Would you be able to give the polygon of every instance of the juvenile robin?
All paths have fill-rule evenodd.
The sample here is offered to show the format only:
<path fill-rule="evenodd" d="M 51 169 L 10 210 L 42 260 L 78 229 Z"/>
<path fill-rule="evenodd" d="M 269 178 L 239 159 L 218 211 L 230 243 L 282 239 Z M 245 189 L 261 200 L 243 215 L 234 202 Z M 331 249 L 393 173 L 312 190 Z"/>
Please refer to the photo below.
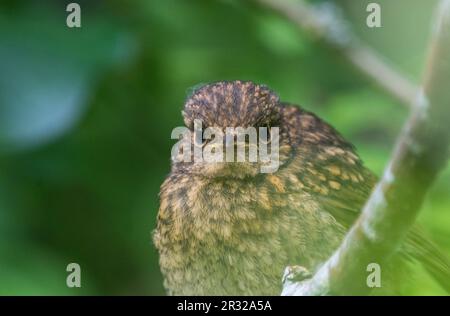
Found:
<path fill-rule="evenodd" d="M 243 81 L 213 83 L 200 87 L 189 96 L 184 107 L 183 116 L 186 127 L 193 131 L 195 119 L 201 121 L 203 128 L 214 127 L 224 130 L 228 127 L 256 127 L 279 128 L 279 167 L 275 172 L 261 173 L 261 162 L 225 162 L 173 161 L 171 171 L 161 187 L 159 213 L 153 239 L 160 256 L 160 264 L 168 294 L 175 295 L 279 295 L 281 291 L 281 278 L 287 265 L 302 266 L 313 273 L 333 252 L 340 244 L 346 232 L 358 215 L 376 182 L 376 177 L 366 168 L 353 147 L 331 126 L 313 114 L 297 106 L 281 102 L 276 94 L 265 86 Z M 429 242 L 416 233 L 411 233 L 396 259 L 388 271 L 403 270 L 402 266 L 408 259 L 419 261 L 446 287 L 450 288 L 450 265 L 446 258 Z M 205 146 L 209 141 L 201 140 L 199 146 Z M 396 286 L 386 285 L 391 291 Z"/>

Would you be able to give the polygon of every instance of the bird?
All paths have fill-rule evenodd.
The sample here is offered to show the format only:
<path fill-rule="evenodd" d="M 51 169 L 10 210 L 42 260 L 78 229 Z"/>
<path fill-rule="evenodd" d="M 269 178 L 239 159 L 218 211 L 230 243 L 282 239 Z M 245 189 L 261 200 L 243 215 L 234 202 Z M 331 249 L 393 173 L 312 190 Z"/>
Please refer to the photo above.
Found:
<path fill-rule="evenodd" d="M 354 146 L 329 124 L 314 114 L 297 105 L 281 101 L 278 95 L 265 85 L 238 80 L 216 82 L 199 86 L 187 98 L 182 112 L 185 128 L 194 131 L 195 120 L 202 122 L 202 128 L 213 127 L 224 130 L 229 127 L 279 128 L 279 168 L 273 172 L 261 173 L 261 162 L 227 162 L 181 161 L 172 159 L 171 171 L 161 186 L 156 228 L 153 233 L 153 242 L 159 253 L 159 263 L 164 279 L 164 287 L 169 295 L 277 295 L 281 294 L 283 270 L 288 266 L 300 266 L 313 273 L 332 255 L 357 217 L 377 182 L 377 178 L 363 163 Z M 395 280 L 395 274 L 411 261 L 420 262 L 445 287 L 450 291 L 450 266 L 448 260 L 433 243 L 414 230 L 408 236 L 386 273 L 391 280 Z M 387 286 L 383 293 L 391 294 L 400 291 L 396 280 L 393 286 Z M 202 139 L 195 144 L 203 148 L 209 141 Z"/>

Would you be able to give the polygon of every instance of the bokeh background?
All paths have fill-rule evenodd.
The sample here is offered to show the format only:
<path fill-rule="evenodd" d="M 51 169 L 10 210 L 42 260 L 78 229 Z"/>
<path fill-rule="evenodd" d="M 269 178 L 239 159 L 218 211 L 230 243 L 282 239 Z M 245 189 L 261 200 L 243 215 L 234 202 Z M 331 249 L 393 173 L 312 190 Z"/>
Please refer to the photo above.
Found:
<path fill-rule="evenodd" d="M 182 124 L 180 111 L 189 89 L 197 84 L 220 80 L 251 80 L 269 85 L 284 100 L 299 104 L 325 118 L 355 144 L 366 163 L 377 174 L 381 173 L 400 128 L 408 113 L 405 107 L 381 91 L 338 55 L 282 18 L 247 1 L 191 0 L 77 1 L 81 6 L 82 28 L 69 29 L 66 25 L 66 1 L 9 0 L 0 2 L 0 294 L 54 294 L 69 295 L 92 294 L 134 294 L 143 295 L 164 294 L 157 256 L 150 237 L 155 226 L 159 187 L 169 170 L 170 149 L 174 142 L 170 138 L 171 129 Z M 367 0 L 341 0 L 330 3 L 339 7 L 354 32 L 415 82 L 420 82 L 435 1 L 415 0 L 378 0 L 382 7 L 382 27 L 370 29 L 365 25 Z M 433 186 L 419 219 L 426 231 L 446 252 L 450 254 L 450 170 L 448 167 Z M 408 287 L 408 294 L 445 294 L 421 269 L 417 267 L 411 277 L 414 281 Z M 71 262 L 80 263 L 82 272 L 82 288 L 66 287 L 66 265 Z M 316 6 L 326 1 L 313 1 Z"/>

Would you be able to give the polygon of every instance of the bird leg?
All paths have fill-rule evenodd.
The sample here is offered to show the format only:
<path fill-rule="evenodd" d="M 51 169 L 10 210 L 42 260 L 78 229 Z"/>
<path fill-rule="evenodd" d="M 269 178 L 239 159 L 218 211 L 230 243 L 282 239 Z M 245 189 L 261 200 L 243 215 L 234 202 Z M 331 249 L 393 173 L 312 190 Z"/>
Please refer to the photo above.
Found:
<path fill-rule="evenodd" d="M 291 293 L 296 292 L 297 288 L 307 284 L 309 279 L 311 279 L 313 275 L 307 268 L 297 265 L 289 266 L 285 269 L 282 280 L 283 286 L 282 296 L 292 295 Z"/>

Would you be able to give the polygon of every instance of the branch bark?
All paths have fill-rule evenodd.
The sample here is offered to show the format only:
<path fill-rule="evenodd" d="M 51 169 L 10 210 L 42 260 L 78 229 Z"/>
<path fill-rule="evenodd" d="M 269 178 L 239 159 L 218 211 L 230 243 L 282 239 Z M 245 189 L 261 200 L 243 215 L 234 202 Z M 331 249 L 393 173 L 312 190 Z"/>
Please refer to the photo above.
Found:
<path fill-rule="evenodd" d="M 253 0 L 263 6 L 269 8 L 290 20 L 300 28 L 320 39 L 328 46 L 336 50 L 364 75 L 375 82 L 381 89 L 389 94 L 408 107 L 413 103 L 414 98 L 417 93 L 417 86 L 397 71 L 374 50 L 360 41 L 351 31 L 344 19 L 337 13 L 335 8 L 330 4 L 321 7 L 317 7 L 308 4 L 303 1 L 298 1 L 294 2 L 287 0 Z"/>
<path fill-rule="evenodd" d="M 450 91 L 448 84 L 450 77 L 450 0 L 441 0 L 435 27 L 432 36 L 427 66 L 425 72 L 422 91 L 413 103 L 413 111 L 405 125 L 394 150 L 392 158 L 386 169 L 382 178 L 375 188 L 358 219 L 346 236 L 342 244 L 327 262 L 326 261 L 312 278 L 302 282 L 286 282 L 282 295 L 366 294 L 371 290 L 362 282 L 354 282 L 355 279 L 364 280 L 367 273 L 362 267 L 366 267 L 369 262 L 383 263 L 396 251 L 414 221 L 424 199 L 425 194 L 437 175 L 444 167 L 449 157 L 450 131 Z"/>

